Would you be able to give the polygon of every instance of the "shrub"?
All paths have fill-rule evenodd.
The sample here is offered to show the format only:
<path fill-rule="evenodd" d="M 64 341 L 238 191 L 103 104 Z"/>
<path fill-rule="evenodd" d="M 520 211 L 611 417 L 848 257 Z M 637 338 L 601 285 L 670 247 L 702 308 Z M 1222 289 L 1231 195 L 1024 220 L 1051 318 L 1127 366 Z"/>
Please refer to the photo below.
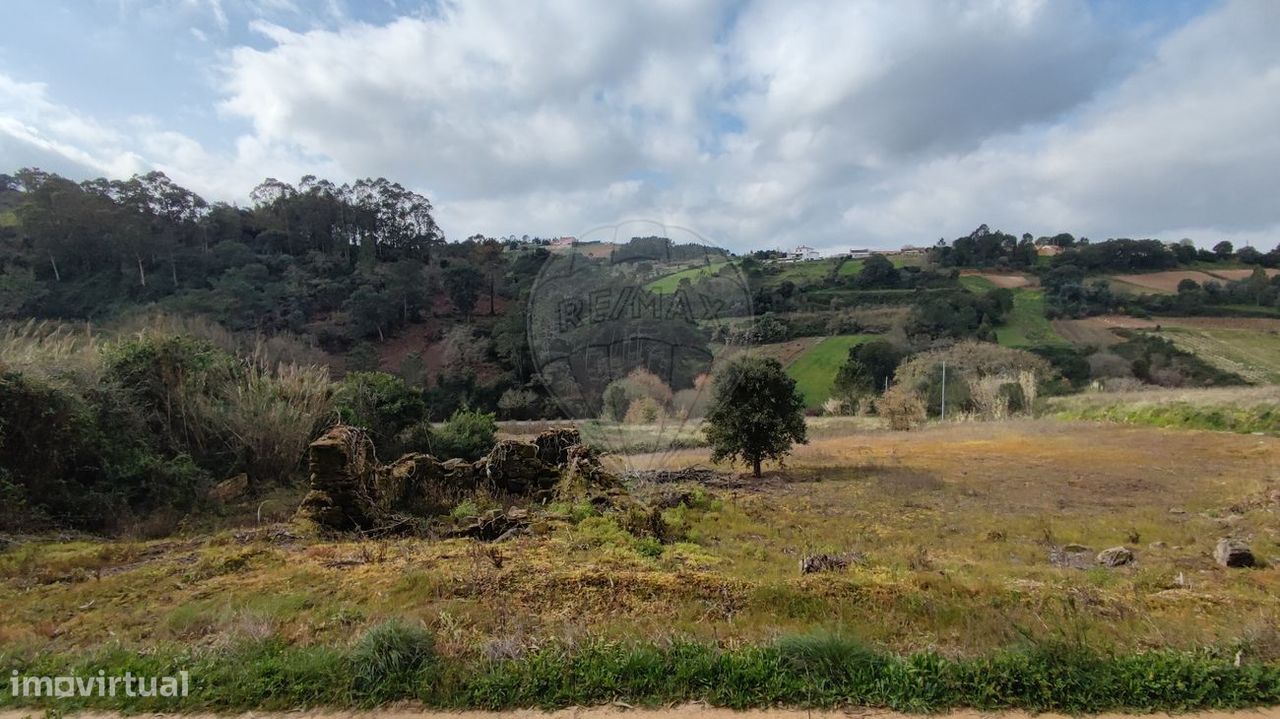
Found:
<path fill-rule="evenodd" d="M 1046 360 L 1030 352 L 984 342 L 965 341 L 948 348 L 923 352 L 904 362 L 898 367 L 896 380 L 901 383 L 916 384 L 936 371 L 935 367 L 945 361 L 948 369 L 948 378 L 961 374 L 969 380 L 992 375 L 1012 377 L 1023 371 L 1033 372 L 1039 381 L 1047 378 L 1053 371 Z"/>
<path fill-rule="evenodd" d="M 160 439 L 162 448 L 172 454 L 189 453 L 200 464 L 216 474 L 229 474 L 234 466 L 234 456 L 227 454 L 227 444 L 218 437 L 217 422 L 210 422 L 204 411 L 210 397 L 221 395 L 237 377 L 238 368 L 234 357 L 216 348 L 210 342 L 182 336 L 164 335 L 149 331 L 135 338 L 109 346 L 104 353 L 104 375 L 131 395 L 132 403 L 142 411 L 152 432 Z"/>
<path fill-rule="evenodd" d="M 916 390 L 904 383 L 893 386 L 875 402 L 877 413 L 887 421 L 891 429 L 902 431 L 913 429 L 923 423 L 927 418 L 926 407 L 923 399 Z"/>
<path fill-rule="evenodd" d="M 854 400 L 863 394 L 876 394 L 883 390 L 888 382 L 893 379 L 896 369 L 905 355 L 887 340 L 876 339 L 850 348 L 846 361 L 838 370 L 834 385 L 839 396 L 846 400 Z"/>
<path fill-rule="evenodd" d="M 430 444 L 433 454 L 442 458 L 461 458 L 470 461 L 478 460 L 494 447 L 497 428 L 494 414 L 464 409 L 457 410 L 441 428 L 432 434 Z"/>
<path fill-rule="evenodd" d="M 228 453 L 237 457 L 236 466 L 247 473 L 256 488 L 269 483 L 286 483 L 296 471 L 311 441 L 331 411 L 331 387 L 326 367 L 281 365 L 274 372 L 265 365 L 265 356 L 250 363 L 213 398 L 207 399 L 201 407 L 201 413 L 228 445 Z"/>
<path fill-rule="evenodd" d="M 628 424 L 650 424 L 656 422 L 661 413 L 661 409 L 656 401 L 649 397 L 640 397 L 631 401 L 623 420 Z"/>
<path fill-rule="evenodd" d="M 368 430 L 378 450 L 389 454 L 396 449 L 395 438 L 400 432 L 425 418 L 427 410 L 426 404 L 420 392 L 408 386 L 399 378 L 383 372 L 355 372 L 347 374 L 334 392 L 334 402 L 340 421 L 362 427 Z"/>
<path fill-rule="evenodd" d="M 348 657 L 352 680 L 352 687 L 358 695 L 363 695 L 363 704 L 374 705 L 395 698 L 419 696 L 429 683 L 437 660 L 434 636 L 423 627 L 393 620 L 373 627 L 357 643 Z"/>
<path fill-rule="evenodd" d="M 0 379 L 0 492 L 24 506 L 24 513 L 6 512 L 0 526 L 38 528 L 51 524 L 96 530 L 115 529 L 132 514 L 165 506 L 190 507 L 208 482 L 208 475 L 185 454 L 166 456 L 157 451 L 156 443 L 140 413 L 129 404 L 130 395 L 110 382 L 83 394 L 14 372 L 3 372 Z"/>
<path fill-rule="evenodd" d="M 604 418 L 617 422 L 622 422 L 625 418 L 630 401 L 627 395 L 627 390 L 622 380 L 615 380 L 606 387 L 602 399 Z"/>
<path fill-rule="evenodd" d="M 1113 353 L 1100 351 L 1087 357 L 1090 377 L 1094 379 L 1123 378 L 1133 376 L 1131 362 Z"/>

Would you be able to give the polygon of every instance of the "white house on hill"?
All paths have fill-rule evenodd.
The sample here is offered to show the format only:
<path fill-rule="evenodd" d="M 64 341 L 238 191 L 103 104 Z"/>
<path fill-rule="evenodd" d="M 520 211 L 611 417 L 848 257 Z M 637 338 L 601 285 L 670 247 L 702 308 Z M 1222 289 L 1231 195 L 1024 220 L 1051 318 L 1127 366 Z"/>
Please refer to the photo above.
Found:
<path fill-rule="evenodd" d="M 811 247 L 802 245 L 795 248 L 795 249 L 792 253 L 792 259 L 800 261 L 816 260 L 820 259 L 820 255 L 817 250 Z"/>

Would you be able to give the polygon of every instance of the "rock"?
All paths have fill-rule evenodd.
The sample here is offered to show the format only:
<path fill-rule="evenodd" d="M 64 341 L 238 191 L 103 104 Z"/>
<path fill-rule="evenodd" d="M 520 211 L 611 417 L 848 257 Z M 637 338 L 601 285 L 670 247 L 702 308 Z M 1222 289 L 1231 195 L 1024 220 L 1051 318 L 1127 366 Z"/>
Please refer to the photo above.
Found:
<path fill-rule="evenodd" d="M 248 494 L 250 487 L 250 482 L 247 474 L 241 473 L 216 484 L 208 491 L 208 498 L 216 502 L 226 504 L 241 498 Z"/>
<path fill-rule="evenodd" d="M 1154 549 L 1162 549 L 1167 547 L 1167 543 L 1163 541 L 1156 541 L 1149 544 L 1149 548 Z"/>
<path fill-rule="evenodd" d="M 824 554 L 812 555 L 803 557 L 800 562 L 800 574 L 806 574 L 846 570 L 851 564 L 861 564 L 864 556 L 856 552 L 849 552 L 836 555 Z"/>
<path fill-rule="evenodd" d="M 487 456 L 477 464 L 478 472 L 491 489 L 507 493 L 525 495 L 544 489 L 550 489 L 561 476 L 557 468 L 542 461 L 539 457 L 539 448 L 536 444 L 512 440 L 500 440 Z"/>
<path fill-rule="evenodd" d="M 1132 563 L 1135 558 L 1134 553 L 1126 547 L 1122 546 L 1118 546 L 1104 550 L 1097 555 L 1096 560 L 1098 564 L 1107 567 L 1116 567 L 1126 565 Z"/>
<path fill-rule="evenodd" d="M 531 521 L 527 510 L 512 508 L 505 511 L 494 509 L 472 519 L 448 534 L 453 537 L 469 537 L 485 541 L 501 541 L 512 537 L 526 529 Z"/>
<path fill-rule="evenodd" d="M 1082 569 L 1093 567 L 1095 562 L 1092 550 L 1084 545 L 1074 544 L 1068 544 L 1063 546 L 1051 548 L 1049 552 L 1049 562 L 1058 567 Z"/>
<path fill-rule="evenodd" d="M 541 433 L 532 441 L 537 447 L 537 457 L 545 464 L 552 466 L 562 466 L 568 463 L 570 448 L 583 445 L 579 431 L 574 428 L 554 428 Z"/>
<path fill-rule="evenodd" d="M 1256 560 L 1248 545 L 1241 541 L 1228 538 L 1223 538 L 1218 541 L 1213 553 L 1214 558 L 1221 566 L 1233 568 L 1250 567 L 1255 565 Z"/>

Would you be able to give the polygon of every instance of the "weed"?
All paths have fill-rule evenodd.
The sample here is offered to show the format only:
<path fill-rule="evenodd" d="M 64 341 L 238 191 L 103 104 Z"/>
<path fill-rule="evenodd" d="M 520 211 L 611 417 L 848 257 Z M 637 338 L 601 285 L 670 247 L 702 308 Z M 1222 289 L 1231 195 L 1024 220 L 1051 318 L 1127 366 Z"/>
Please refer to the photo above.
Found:
<path fill-rule="evenodd" d="M 376 704 L 397 699 L 419 697 L 424 685 L 431 681 L 431 674 L 436 662 L 435 641 L 430 632 L 420 626 L 396 620 L 392 620 L 374 627 L 365 634 L 353 648 L 347 660 L 351 673 L 352 688 L 359 704 Z"/>

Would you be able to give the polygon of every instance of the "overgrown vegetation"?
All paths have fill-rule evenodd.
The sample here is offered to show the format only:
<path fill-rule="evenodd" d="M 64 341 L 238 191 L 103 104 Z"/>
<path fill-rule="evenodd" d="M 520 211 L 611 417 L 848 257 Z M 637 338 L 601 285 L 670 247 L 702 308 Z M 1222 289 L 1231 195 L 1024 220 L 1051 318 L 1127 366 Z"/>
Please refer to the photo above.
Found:
<path fill-rule="evenodd" d="M 260 488 L 290 481 L 315 430 L 328 418 L 330 387 L 326 370 L 285 364 L 269 367 L 262 353 L 240 360 L 201 340 L 149 331 L 101 344 L 61 328 L 32 324 L 6 330 L 6 345 L 0 360 L 0 482 L 25 510 L 11 515 L 6 526 L 33 529 L 56 525 L 99 530 L 117 530 L 145 514 L 156 520 L 193 509 L 211 483 L 242 472 Z"/>
<path fill-rule="evenodd" d="M 1162 427 L 1234 432 L 1238 433 L 1280 435 L 1280 396 L 1271 388 L 1263 390 L 1197 390 L 1173 389 L 1158 391 L 1095 393 L 1053 399 L 1048 407 L 1060 419 L 1099 420 Z"/>

